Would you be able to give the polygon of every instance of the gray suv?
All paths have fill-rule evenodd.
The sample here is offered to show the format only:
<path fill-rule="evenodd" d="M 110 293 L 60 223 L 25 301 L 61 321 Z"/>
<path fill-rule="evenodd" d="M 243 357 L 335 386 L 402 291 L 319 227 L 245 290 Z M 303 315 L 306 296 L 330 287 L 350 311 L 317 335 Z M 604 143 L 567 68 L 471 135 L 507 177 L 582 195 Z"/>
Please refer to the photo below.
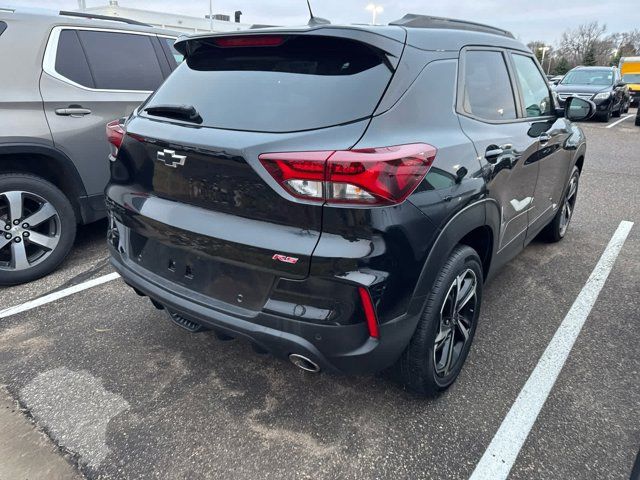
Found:
<path fill-rule="evenodd" d="M 172 48 L 176 33 L 157 29 L 129 20 L 94 16 L 73 12 L 48 13 L 0 8 L 0 56 L 4 73 L 0 79 L 0 124 L 4 127 L 0 133 L 0 285 L 18 284 L 46 275 L 61 263 L 73 245 L 77 225 L 95 221 L 106 216 L 103 192 L 109 177 L 109 168 L 105 160 L 110 151 L 104 134 L 107 121 L 129 114 L 159 86 L 181 60 L 181 55 Z"/>

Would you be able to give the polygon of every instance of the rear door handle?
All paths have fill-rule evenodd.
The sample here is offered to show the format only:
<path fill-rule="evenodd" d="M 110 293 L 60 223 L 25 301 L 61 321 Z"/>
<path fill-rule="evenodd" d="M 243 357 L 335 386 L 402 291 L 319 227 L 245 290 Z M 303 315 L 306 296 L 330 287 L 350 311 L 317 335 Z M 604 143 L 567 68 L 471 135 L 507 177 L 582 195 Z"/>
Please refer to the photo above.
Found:
<path fill-rule="evenodd" d="M 63 108 L 54 110 L 56 114 L 62 116 L 66 116 L 81 117 L 92 113 L 90 109 L 83 108 L 79 107 L 71 107 L 67 108 Z"/>

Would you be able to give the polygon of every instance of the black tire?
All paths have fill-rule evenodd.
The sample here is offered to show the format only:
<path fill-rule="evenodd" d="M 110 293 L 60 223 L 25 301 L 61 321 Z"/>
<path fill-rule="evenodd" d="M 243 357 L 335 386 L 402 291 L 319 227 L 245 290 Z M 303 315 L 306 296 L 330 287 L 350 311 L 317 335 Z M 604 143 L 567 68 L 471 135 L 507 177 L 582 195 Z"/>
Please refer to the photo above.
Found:
<path fill-rule="evenodd" d="M 67 256 L 74 243 L 76 232 L 76 216 L 68 199 L 56 186 L 37 176 L 16 173 L 0 175 L 0 229 L 5 228 L 8 222 L 10 228 L 14 228 L 10 212 L 8 192 L 22 192 L 23 217 L 21 221 L 37 212 L 38 199 L 48 203 L 55 213 L 48 219 L 36 225 L 31 225 L 19 232 L 0 230 L 0 242 L 4 240 L 5 235 L 14 235 L 13 240 L 23 245 L 29 256 L 26 265 L 31 265 L 22 269 L 16 268 L 12 249 L 13 241 L 0 248 L 0 285 L 7 286 L 29 282 L 48 274 L 57 268 Z M 42 248 L 42 253 L 37 253 L 40 246 L 34 239 L 36 234 L 53 235 L 56 239 L 56 244 L 48 248 Z M 48 230 L 43 232 L 43 228 Z"/>
<path fill-rule="evenodd" d="M 596 117 L 597 119 L 598 120 L 602 122 L 608 123 L 611 118 L 612 114 L 611 110 L 608 110 L 605 112 L 598 113 Z"/>
<path fill-rule="evenodd" d="M 475 250 L 465 245 L 457 245 L 440 271 L 427 299 L 419 322 L 409 344 L 395 366 L 394 370 L 396 379 L 408 390 L 421 395 L 432 397 L 447 389 L 456 379 L 466 359 L 475 333 L 482 297 L 483 276 L 480 258 Z M 472 272 L 475 277 L 475 298 L 470 298 L 461 311 L 470 318 L 468 323 L 459 320 L 447 324 L 441 312 L 449 310 L 451 289 L 455 288 L 455 281 L 461 275 L 468 275 L 463 278 L 472 278 L 468 272 Z M 451 367 L 439 373 L 437 367 L 443 363 L 437 359 L 439 353 L 437 341 L 445 324 L 461 339 L 465 338 L 459 326 L 464 325 L 467 332 L 466 341 L 459 346 L 455 361 L 451 361 Z M 445 336 L 439 345 L 446 344 L 439 349 L 447 348 Z M 451 337 L 455 352 L 455 337 Z M 445 355 L 443 351 L 439 355 Z"/>
<path fill-rule="evenodd" d="M 621 104 L 619 109 L 612 112 L 612 116 L 617 118 L 621 116 L 623 108 L 623 105 Z"/>
<path fill-rule="evenodd" d="M 543 237 L 550 242 L 558 242 L 564 238 L 574 211 L 578 193 L 579 187 L 580 170 L 574 165 L 571 175 L 563 193 L 562 202 L 558 211 L 550 223 L 545 228 L 542 233 Z M 567 202 L 569 202 L 569 214 L 567 219 L 566 214 Z M 575 180 L 575 189 L 572 193 L 572 184 Z"/>
<path fill-rule="evenodd" d="M 635 124 L 636 126 L 640 126 L 640 116 L 637 116 L 635 120 Z"/>

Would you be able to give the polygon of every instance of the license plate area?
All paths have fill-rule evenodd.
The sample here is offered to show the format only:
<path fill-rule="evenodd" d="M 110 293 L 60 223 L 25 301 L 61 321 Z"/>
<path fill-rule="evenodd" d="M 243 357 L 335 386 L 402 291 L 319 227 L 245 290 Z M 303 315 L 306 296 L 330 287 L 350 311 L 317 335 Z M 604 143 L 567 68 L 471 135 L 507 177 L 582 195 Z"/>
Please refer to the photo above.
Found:
<path fill-rule="evenodd" d="M 241 265 L 225 263 L 215 257 L 196 252 L 187 248 L 164 243 L 152 238 L 147 238 L 132 231 L 130 237 L 130 258 L 139 266 L 169 281 L 221 302 L 251 310 L 260 311 L 265 304 L 274 281 L 274 275 Z"/>

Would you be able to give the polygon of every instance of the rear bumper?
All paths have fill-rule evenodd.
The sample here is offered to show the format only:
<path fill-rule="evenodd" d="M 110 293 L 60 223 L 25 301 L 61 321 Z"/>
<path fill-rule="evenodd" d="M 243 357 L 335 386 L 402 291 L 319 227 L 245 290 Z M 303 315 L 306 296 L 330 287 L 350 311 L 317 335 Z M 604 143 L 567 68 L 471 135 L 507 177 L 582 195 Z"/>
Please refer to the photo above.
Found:
<path fill-rule="evenodd" d="M 364 325 L 360 324 L 343 326 L 310 324 L 260 312 L 250 318 L 244 318 L 221 311 L 182 290 L 178 291 L 170 282 L 144 271 L 112 250 L 111 263 L 127 284 L 165 307 L 187 318 L 232 336 L 245 338 L 280 358 L 285 358 L 294 353 L 308 357 L 327 372 L 349 374 L 364 374 L 378 372 L 392 365 L 402 353 L 413 334 L 418 318 L 407 315 L 380 325 L 380 339 L 375 339 L 363 334 Z"/>

